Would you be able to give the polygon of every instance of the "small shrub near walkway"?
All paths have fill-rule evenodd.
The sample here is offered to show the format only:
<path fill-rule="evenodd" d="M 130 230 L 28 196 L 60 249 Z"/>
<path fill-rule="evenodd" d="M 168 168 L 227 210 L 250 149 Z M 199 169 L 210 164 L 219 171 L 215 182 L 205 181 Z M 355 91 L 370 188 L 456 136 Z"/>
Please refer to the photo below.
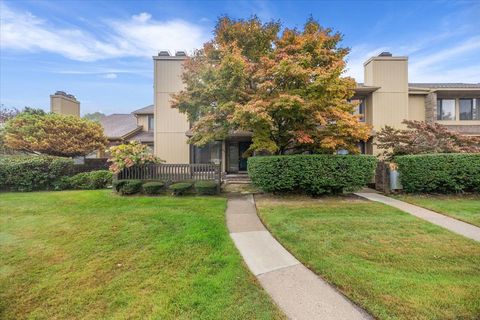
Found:
<path fill-rule="evenodd" d="M 360 155 L 284 155 L 282 156 L 264 156 L 250 157 L 248 160 L 248 173 L 253 183 L 264 191 L 269 192 L 304 192 L 312 195 L 331 194 L 337 194 L 346 191 L 355 191 L 363 187 L 372 181 L 373 176 L 376 165 L 376 158 L 372 156 Z"/>
<path fill-rule="evenodd" d="M 428 154 L 424 155 L 413 155 L 399 156 L 395 158 L 400 174 L 401 182 L 405 191 L 413 193 L 450 193 L 473 192 L 480 192 L 480 154 Z"/>

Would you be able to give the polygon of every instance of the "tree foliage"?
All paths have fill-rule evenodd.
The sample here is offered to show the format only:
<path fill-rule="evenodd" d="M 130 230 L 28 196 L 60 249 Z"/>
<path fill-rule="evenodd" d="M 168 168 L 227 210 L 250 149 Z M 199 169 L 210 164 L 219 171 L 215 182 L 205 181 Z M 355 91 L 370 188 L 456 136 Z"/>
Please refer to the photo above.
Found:
<path fill-rule="evenodd" d="M 136 141 L 132 141 L 128 143 L 110 147 L 109 151 L 110 153 L 110 158 L 107 160 L 112 163 L 109 168 L 113 173 L 119 173 L 122 169 L 130 167 L 134 165 L 141 165 L 149 163 L 157 163 L 162 161 L 154 156 L 148 149 L 147 145 L 142 144 Z"/>
<path fill-rule="evenodd" d="M 386 159 L 391 159 L 395 156 L 420 154 L 443 153 L 476 153 L 480 152 L 480 140 L 478 137 L 466 136 L 449 130 L 444 126 L 437 123 L 431 124 L 422 121 L 404 120 L 403 123 L 407 125 L 407 129 L 398 129 L 388 126 L 380 130 L 377 136 L 377 147 L 384 150 L 382 154 Z"/>
<path fill-rule="evenodd" d="M 92 121 L 71 116 L 67 116 L 53 113 L 46 114 L 34 109 L 30 109 L 34 111 L 27 110 L 6 122 L 4 130 L 4 142 L 7 147 L 15 150 L 19 150 L 32 153 L 38 153 L 47 155 L 68 157 L 85 155 L 99 149 L 105 148 L 107 141 L 103 133 L 103 128 L 97 123 Z"/>
<path fill-rule="evenodd" d="M 343 36 L 328 29 L 322 28 L 316 20 L 309 19 L 301 30 L 287 28 L 280 33 L 280 22 L 263 23 L 256 17 L 246 20 L 233 20 L 224 16 L 218 22 L 214 31 L 214 38 L 185 62 L 183 77 L 186 89 L 173 96 L 173 106 L 185 113 L 193 124 L 191 142 L 200 146 L 212 141 L 226 138 L 230 132 L 237 130 L 250 131 L 253 135 L 250 151 L 265 151 L 282 154 L 288 151 L 310 151 L 324 153 L 332 153 L 340 149 L 346 149 L 353 153 L 358 153 L 357 141 L 368 139 L 371 128 L 359 121 L 358 116 L 352 114 L 356 103 L 348 101 L 354 94 L 355 82 L 352 78 L 342 77 L 346 64 L 344 60 L 349 50 L 338 46 Z"/>
<path fill-rule="evenodd" d="M 93 112 L 95 113 L 88 113 L 83 116 L 84 119 L 86 119 L 98 122 L 107 115 L 103 114 L 105 113 L 97 112 Z"/>

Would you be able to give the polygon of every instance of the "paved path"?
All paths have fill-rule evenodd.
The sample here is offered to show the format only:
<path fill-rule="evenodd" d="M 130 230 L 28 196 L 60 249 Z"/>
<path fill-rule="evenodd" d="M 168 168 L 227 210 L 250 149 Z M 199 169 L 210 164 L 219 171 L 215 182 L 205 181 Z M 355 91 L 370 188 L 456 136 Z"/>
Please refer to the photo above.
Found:
<path fill-rule="evenodd" d="M 453 218 L 434 212 L 430 210 L 395 199 L 376 193 L 366 193 L 360 192 L 355 194 L 361 197 L 374 201 L 380 202 L 399 209 L 410 214 L 430 222 L 456 233 L 477 241 L 480 241 L 480 228 Z"/>
<path fill-rule="evenodd" d="M 254 199 L 252 195 L 237 195 L 229 197 L 226 215 L 230 235 L 252 273 L 256 276 L 263 287 L 289 318 L 294 319 L 309 319 L 335 320 L 350 319 L 355 320 L 372 319 L 367 313 L 351 302 L 334 288 L 303 265 L 276 241 L 263 225 L 257 215 Z"/>

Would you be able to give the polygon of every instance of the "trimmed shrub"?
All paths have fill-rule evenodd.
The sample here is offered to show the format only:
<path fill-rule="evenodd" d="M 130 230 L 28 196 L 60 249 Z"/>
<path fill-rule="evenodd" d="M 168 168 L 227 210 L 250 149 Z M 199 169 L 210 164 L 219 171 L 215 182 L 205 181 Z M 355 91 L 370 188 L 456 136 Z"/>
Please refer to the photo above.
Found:
<path fill-rule="evenodd" d="M 195 185 L 195 190 L 198 194 L 203 195 L 213 195 L 218 193 L 218 185 L 216 182 L 212 181 L 196 181 L 194 187 Z"/>
<path fill-rule="evenodd" d="M 142 189 L 142 184 L 143 184 L 141 180 L 125 180 L 125 182 L 120 189 L 120 193 L 123 195 L 130 195 L 139 193 Z"/>
<path fill-rule="evenodd" d="M 113 190 L 119 193 L 121 190 L 121 189 L 123 186 L 128 180 L 117 180 L 112 183 Z"/>
<path fill-rule="evenodd" d="M 163 189 L 164 191 L 165 183 L 161 181 L 157 181 L 155 182 L 148 182 L 143 184 L 143 189 L 145 193 L 145 194 L 152 195 L 156 195 L 162 193 Z"/>
<path fill-rule="evenodd" d="M 440 154 L 408 155 L 395 157 L 395 161 L 398 165 L 398 169 L 400 173 L 400 179 L 405 191 L 413 193 L 447 193 L 470 192 L 480 192 L 480 154 L 467 154 L 452 153 L 448 154 Z"/>
<path fill-rule="evenodd" d="M 72 188 L 70 182 L 70 178 L 71 177 L 66 176 L 62 177 L 53 183 L 53 190 L 58 191 L 71 189 Z"/>
<path fill-rule="evenodd" d="M 262 156 L 250 157 L 248 160 L 248 173 L 254 185 L 267 192 L 304 192 L 312 195 L 331 194 L 341 193 L 345 191 L 353 191 L 358 190 L 372 181 L 376 164 L 376 158 L 373 156 L 361 155 L 293 155 L 271 156 Z"/>
<path fill-rule="evenodd" d="M 95 171 L 80 173 L 75 175 L 69 178 L 69 182 L 70 188 L 86 190 L 107 188 L 106 187 L 112 184 L 112 173 L 107 170 L 99 170 Z"/>
<path fill-rule="evenodd" d="M 171 193 L 176 196 L 181 195 L 183 195 L 191 189 L 193 184 L 190 182 L 182 182 L 178 183 L 175 183 L 169 186 L 169 190 L 173 192 Z"/>
<path fill-rule="evenodd" d="M 71 175 L 74 169 L 74 165 L 73 160 L 66 158 L 47 156 L 15 156 L 11 157 L 0 157 L 0 189 L 14 191 L 51 190 L 55 188 L 62 177 Z"/>

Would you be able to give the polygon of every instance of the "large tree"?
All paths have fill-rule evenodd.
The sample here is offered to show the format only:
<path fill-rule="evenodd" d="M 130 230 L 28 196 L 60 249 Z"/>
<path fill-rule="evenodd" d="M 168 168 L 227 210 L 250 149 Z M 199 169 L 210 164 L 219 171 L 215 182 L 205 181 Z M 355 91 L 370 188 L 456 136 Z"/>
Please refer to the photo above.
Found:
<path fill-rule="evenodd" d="M 361 122 L 353 112 L 356 105 L 348 100 L 354 95 L 355 80 L 343 76 L 346 67 L 345 58 L 349 51 L 339 46 L 342 36 L 320 26 L 316 20 L 309 19 L 301 30 L 287 28 L 280 33 L 280 22 L 263 23 L 256 17 L 246 20 L 233 20 L 224 16 L 218 22 L 214 31 L 214 38 L 184 63 L 183 80 L 186 86 L 184 90 L 173 96 L 173 106 L 185 113 L 193 124 L 191 143 L 201 146 L 213 140 L 225 139 L 234 130 L 250 131 L 253 135 L 250 151 L 266 151 L 279 154 L 308 151 L 324 153 L 332 153 L 340 149 L 346 149 L 353 153 L 358 152 L 357 141 L 368 139 L 371 128 Z"/>
<path fill-rule="evenodd" d="M 43 114 L 27 110 L 6 122 L 4 129 L 4 141 L 6 146 L 11 149 L 34 153 L 68 157 L 85 155 L 99 149 L 105 148 L 107 141 L 103 133 L 103 129 L 100 124 L 90 120 L 82 119 L 72 116 L 67 116 L 53 113 Z"/>

